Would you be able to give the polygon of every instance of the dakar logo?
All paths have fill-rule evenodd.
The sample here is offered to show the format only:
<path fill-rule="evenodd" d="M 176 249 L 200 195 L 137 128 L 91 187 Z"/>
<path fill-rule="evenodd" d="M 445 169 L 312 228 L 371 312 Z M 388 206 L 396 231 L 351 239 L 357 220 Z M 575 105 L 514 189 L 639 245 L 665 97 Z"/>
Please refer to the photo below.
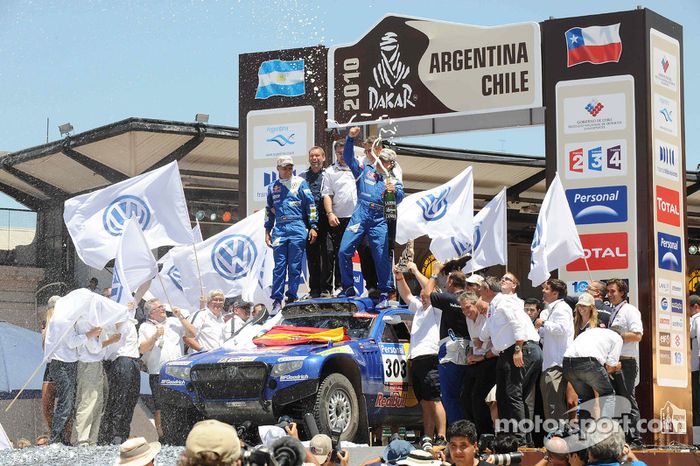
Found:
<path fill-rule="evenodd" d="M 145 231 L 149 226 L 151 218 L 151 212 L 146 202 L 142 199 L 132 195 L 124 195 L 115 199 L 105 210 L 103 216 L 103 226 L 108 233 L 114 236 L 119 236 L 122 232 L 124 225 L 128 219 L 135 218 L 138 222 L 141 229 Z"/>
<path fill-rule="evenodd" d="M 167 275 L 170 279 L 175 287 L 181 291 L 183 291 L 183 289 L 181 279 L 181 275 L 179 270 L 176 266 L 172 265 L 169 269 L 168 268 Z"/>
<path fill-rule="evenodd" d="M 388 32 L 383 35 L 380 44 L 381 59 L 373 68 L 373 76 L 376 87 L 368 86 L 369 98 L 369 110 L 416 107 L 411 99 L 413 91 L 410 85 L 402 82 L 410 73 L 410 67 L 404 64 L 400 59 L 399 45 L 396 32 Z"/>
<path fill-rule="evenodd" d="M 230 280 L 237 280 L 247 275 L 255 262 L 257 255 L 257 249 L 254 243 L 248 236 L 237 234 L 233 234 L 222 237 L 212 248 L 211 257 L 212 265 L 215 271 L 224 278 Z"/>
<path fill-rule="evenodd" d="M 431 194 L 427 194 L 418 200 L 418 204 L 422 210 L 424 219 L 429 222 L 438 220 L 445 215 L 448 207 L 447 197 L 451 191 L 451 187 L 448 187 L 439 192 L 437 195 Z"/>

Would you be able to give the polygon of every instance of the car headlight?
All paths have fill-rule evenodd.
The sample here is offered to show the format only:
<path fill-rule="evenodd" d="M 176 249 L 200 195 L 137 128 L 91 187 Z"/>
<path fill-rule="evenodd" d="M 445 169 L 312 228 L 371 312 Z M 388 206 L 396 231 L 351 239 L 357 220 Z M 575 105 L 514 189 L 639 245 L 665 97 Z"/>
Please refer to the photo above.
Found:
<path fill-rule="evenodd" d="M 167 365 L 165 371 L 165 373 L 170 376 L 181 379 L 189 381 L 190 379 L 190 372 L 191 368 L 188 366 L 173 366 Z"/>
<path fill-rule="evenodd" d="M 273 368 L 271 374 L 274 377 L 278 377 L 298 370 L 302 368 L 303 364 L 302 360 L 298 361 L 293 361 L 276 364 Z"/>

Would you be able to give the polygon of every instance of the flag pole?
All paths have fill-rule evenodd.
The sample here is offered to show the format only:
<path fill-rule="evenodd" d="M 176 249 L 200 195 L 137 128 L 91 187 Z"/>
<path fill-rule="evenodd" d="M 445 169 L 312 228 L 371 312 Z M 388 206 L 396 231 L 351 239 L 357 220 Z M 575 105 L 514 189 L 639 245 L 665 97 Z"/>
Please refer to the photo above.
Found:
<path fill-rule="evenodd" d="M 204 296 L 204 292 L 201 272 L 199 264 L 198 259 L 194 238 L 192 244 L 195 260 L 197 270 L 198 274 L 200 289 L 200 297 Z"/>
<path fill-rule="evenodd" d="M 583 258 L 589 277 L 591 283 L 594 281 L 592 275 L 589 265 L 585 256 L 585 254 Z"/>

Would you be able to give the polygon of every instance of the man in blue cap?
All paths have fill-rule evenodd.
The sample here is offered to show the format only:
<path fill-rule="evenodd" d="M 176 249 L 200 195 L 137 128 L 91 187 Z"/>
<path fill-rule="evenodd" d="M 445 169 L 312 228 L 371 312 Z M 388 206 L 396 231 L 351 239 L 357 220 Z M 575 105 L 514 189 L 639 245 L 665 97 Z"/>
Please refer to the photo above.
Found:
<path fill-rule="evenodd" d="M 285 277 L 288 282 L 287 303 L 297 300 L 297 293 L 302 271 L 302 264 L 306 241 L 313 244 L 317 236 L 317 211 L 313 196 L 306 181 L 300 177 L 293 175 L 293 159 L 289 156 L 280 156 L 277 160 L 277 167 L 279 178 L 268 186 L 265 226 L 266 233 L 265 240 L 268 247 L 272 247 L 275 262 L 272 287 L 273 315 L 281 310 L 284 291 Z"/>
<path fill-rule="evenodd" d="M 364 235 L 368 235 L 372 257 L 376 266 L 378 280 L 377 287 L 381 293 L 380 301 L 386 300 L 388 292 L 392 290 L 392 267 L 390 255 L 390 243 L 387 223 L 384 217 L 384 192 L 395 192 L 396 204 L 400 203 L 404 196 L 402 182 L 392 175 L 392 170 L 396 162 L 396 153 L 390 149 L 382 149 L 375 165 L 362 165 L 354 156 L 354 142 L 360 131 L 360 127 L 354 127 L 349 130 L 342 156 L 356 178 L 357 190 L 357 204 L 343 236 L 339 252 L 339 259 L 343 292 L 344 296 L 355 296 L 353 283 L 352 258 L 357 246 Z"/>

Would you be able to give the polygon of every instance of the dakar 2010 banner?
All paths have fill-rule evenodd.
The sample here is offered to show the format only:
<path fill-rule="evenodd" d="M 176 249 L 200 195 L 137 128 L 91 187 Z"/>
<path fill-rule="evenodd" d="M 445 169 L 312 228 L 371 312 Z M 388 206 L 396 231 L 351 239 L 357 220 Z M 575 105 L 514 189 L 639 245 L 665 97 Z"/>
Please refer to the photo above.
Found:
<path fill-rule="evenodd" d="M 492 27 L 483 27 L 407 17 L 388 15 L 354 45 L 331 48 L 329 52 L 329 120 L 331 126 L 362 122 L 367 123 L 389 118 L 396 120 L 479 114 L 542 107 L 540 24 L 534 22 Z"/>

